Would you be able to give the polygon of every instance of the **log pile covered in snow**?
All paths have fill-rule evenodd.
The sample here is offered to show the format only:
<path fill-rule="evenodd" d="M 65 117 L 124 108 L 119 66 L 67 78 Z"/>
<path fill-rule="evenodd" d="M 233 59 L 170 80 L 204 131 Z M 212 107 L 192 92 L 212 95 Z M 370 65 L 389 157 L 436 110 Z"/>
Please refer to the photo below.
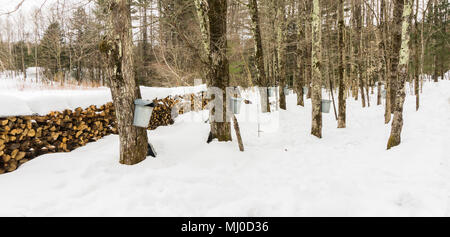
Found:
<path fill-rule="evenodd" d="M 117 134 L 116 122 L 114 105 L 111 102 L 98 107 L 93 105 L 85 109 L 79 107 L 74 110 L 55 111 L 43 116 L 17 116 L 0 118 L 0 174 L 14 171 L 22 164 L 40 155 L 57 152 L 69 152 L 90 142 L 96 141 L 107 135 L 113 134 Z M 148 128 L 152 130 L 160 126 L 166 126 L 174 123 L 172 116 L 172 108 L 178 104 L 182 104 L 182 97 L 178 96 L 174 98 L 168 97 L 161 99 L 156 99 L 152 102 L 156 103 Z M 181 114 L 187 112 L 185 107 L 190 107 L 191 110 L 196 110 L 203 109 L 207 102 L 194 103 L 194 99 L 200 99 L 202 95 L 187 95 L 185 100 L 190 106 L 180 107 L 178 111 Z M 194 104 L 201 104 L 201 108 L 194 108 Z"/>

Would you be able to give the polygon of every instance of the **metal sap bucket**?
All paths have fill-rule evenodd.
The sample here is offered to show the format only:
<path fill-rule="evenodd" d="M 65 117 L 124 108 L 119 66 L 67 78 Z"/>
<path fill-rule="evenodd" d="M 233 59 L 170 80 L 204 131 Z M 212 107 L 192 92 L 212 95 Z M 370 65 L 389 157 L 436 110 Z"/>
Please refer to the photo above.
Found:
<path fill-rule="evenodd" d="M 240 113 L 241 103 L 242 105 L 243 98 L 230 97 L 230 106 L 231 110 L 233 113 L 234 114 L 238 114 Z"/>
<path fill-rule="evenodd" d="M 268 97 L 271 97 L 275 96 L 275 88 L 271 87 L 269 87 L 268 90 Z"/>
<path fill-rule="evenodd" d="M 285 95 L 289 95 L 290 93 L 290 91 L 288 87 L 286 86 L 284 89 L 284 93 Z"/>
<path fill-rule="evenodd" d="M 331 102 L 333 101 L 329 100 L 322 100 L 321 105 L 321 109 L 323 113 L 328 113 L 330 112 Z"/>
<path fill-rule="evenodd" d="M 133 125 L 137 127 L 141 127 L 146 128 L 149 126 L 150 119 L 152 114 L 152 112 L 155 106 L 153 102 L 140 99 L 138 99 L 134 101 L 135 106 L 134 117 Z"/>
<path fill-rule="evenodd" d="M 306 87 L 303 87 L 303 94 L 307 94 L 308 92 L 308 87 L 304 86 Z"/>
<path fill-rule="evenodd" d="M 381 92 L 382 98 L 385 99 L 386 97 L 386 93 L 387 93 L 385 89 L 384 88 Z"/>

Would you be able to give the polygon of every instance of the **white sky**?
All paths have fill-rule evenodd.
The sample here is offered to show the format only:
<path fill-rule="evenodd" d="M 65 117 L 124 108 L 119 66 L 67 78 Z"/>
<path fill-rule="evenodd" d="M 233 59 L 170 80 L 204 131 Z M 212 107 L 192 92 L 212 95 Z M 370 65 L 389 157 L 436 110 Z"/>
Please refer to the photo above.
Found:
<path fill-rule="evenodd" d="M 35 8 L 37 8 L 41 7 L 43 3 L 47 2 L 44 6 L 50 3 L 56 2 L 58 0 L 25 0 L 21 7 L 19 8 L 24 12 L 28 12 Z M 0 0 L 0 14 L 3 14 L 7 12 L 13 11 L 21 1 L 22 0 Z"/>
<path fill-rule="evenodd" d="M 20 2 L 23 0 L 0 0 L 0 18 L 13 17 L 21 13 L 25 15 L 30 15 L 33 10 L 41 8 L 44 11 L 59 2 L 60 6 L 65 5 L 65 10 L 71 10 L 80 6 L 84 6 L 93 0 L 24 0 L 18 11 L 15 12 L 9 15 L 4 14 L 15 10 Z"/>

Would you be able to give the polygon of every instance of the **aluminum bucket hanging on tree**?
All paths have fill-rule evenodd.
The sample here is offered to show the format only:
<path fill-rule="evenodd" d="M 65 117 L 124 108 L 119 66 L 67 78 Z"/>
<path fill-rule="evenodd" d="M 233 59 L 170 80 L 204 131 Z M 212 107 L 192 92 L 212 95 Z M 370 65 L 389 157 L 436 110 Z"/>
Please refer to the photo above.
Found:
<path fill-rule="evenodd" d="M 230 106 L 231 110 L 233 113 L 234 114 L 239 114 L 240 112 L 241 106 L 243 99 L 243 98 L 230 97 Z"/>
<path fill-rule="evenodd" d="M 275 93 L 274 94 L 275 90 L 273 87 L 269 87 L 268 90 L 268 97 L 273 97 Z"/>
<path fill-rule="evenodd" d="M 323 113 L 328 113 L 330 112 L 331 102 L 333 101 L 329 100 L 322 100 L 321 103 L 321 109 Z"/>
<path fill-rule="evenodd" d="M 290 93 L 290 91 L 288 87 L 286 86 L 284 89 L 284 93 L 285 95 L 289 95 Z"/>
<path fill-rule="evenodd" d="M 155 106 L 153 102 L 140 99 L 138 99 L 134 101 L 135 106 L 134 117 L 133 125 L 137 127 L 141 127 L 146 128 L 149 126 L 150 119 L 152 114 L 152 112 Z"/>
<path fill-rule="evenodd" d="M 306 87 L 303 87 L 303 94 L 307 94 L 308 92 L 308 87 L 304 86 Z"/>

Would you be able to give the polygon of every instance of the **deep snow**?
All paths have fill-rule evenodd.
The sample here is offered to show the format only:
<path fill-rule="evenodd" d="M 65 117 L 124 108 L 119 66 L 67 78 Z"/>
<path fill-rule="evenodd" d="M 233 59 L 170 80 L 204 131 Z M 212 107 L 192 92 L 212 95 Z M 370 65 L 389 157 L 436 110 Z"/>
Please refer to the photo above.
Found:
<path fill-rule="evenodd" d="M 113 135 L 69 153 L 50 154 L 39 157 L 21 166 L 16 172 L 0 175 L 0 216 L 251 216 L 450 216 L 450 138 L 450 81 L 441 81 L 436 84 L 431 82 L 425 83 L 419 112 L 415 112 L 415 97 L 408 95 L 405 106 L 405 120 L 401 145 L 387 152 L 386 145 L 391 125 L 384 125 L 383 106 L 376 106 L 376 97 L 371 95 L 371 108 L 361 108 L 361 102 L 350 98 L 347 102 L 347 129 L 337 129 L 333 112 L 324 115 L 323 139 L 318 139 L 310 135 L 311 119 L 310 99 L 306 101 L 306 108 L 295 106 L 295 95 L 288 96 L 288 110 L 261 116 L 262 132 L 258 138 L 256 104 L 243 106 L 242 114 L 238 116 L 246 151 L 240 153 L 236 142 L 205 144 L 210 125 L 201 121 L 207 117 L 207 112 L 190 113 L 178 117 L 174 125 L 147 132 L 158 153 L 157 159 L 150 158 L 132 167 L 119 165 L 118 137 Z"/>

